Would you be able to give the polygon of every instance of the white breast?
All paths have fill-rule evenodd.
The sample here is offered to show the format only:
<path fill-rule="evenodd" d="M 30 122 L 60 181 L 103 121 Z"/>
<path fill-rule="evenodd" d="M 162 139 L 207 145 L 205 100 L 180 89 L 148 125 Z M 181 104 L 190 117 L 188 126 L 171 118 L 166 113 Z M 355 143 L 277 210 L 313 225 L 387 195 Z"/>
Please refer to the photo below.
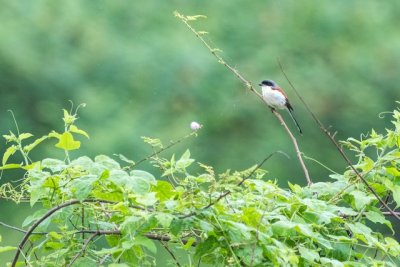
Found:
<path fill-rule="evenodd" d="M 262 95 L 265 102 L 270 106 L 274 108 L 282 109 L 285 108 L 286 100 L 285 96 L 280 92 L 276 90 L 274 90 L 269 86 L 262 86 Z"/>

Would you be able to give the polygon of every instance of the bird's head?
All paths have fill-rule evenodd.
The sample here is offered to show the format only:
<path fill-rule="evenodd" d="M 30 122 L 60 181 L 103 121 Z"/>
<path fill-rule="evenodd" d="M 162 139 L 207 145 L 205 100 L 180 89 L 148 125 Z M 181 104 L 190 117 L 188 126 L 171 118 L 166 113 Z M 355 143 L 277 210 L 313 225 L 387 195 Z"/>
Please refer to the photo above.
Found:
<path fill-rule="evenodd" d="M 270 80 L 264 80 L 258 85 L 261 86 L 276 87 L 277 85 L 274 81 Z"/>

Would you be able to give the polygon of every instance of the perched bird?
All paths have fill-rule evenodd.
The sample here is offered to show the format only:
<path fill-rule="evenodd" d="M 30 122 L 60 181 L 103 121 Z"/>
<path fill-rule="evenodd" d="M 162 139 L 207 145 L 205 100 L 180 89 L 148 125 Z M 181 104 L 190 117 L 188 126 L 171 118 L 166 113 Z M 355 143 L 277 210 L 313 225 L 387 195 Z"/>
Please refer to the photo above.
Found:
<path fill-rule="evenodd" d="M 297 127 L 300 133 L 302 133 L 302 131 L 297 121 L 293 115 L 292 113 L 293 109 L 293 108 L 290 103 L 286 94 L 274 81 L 270 80 L 264 80 L 258 85 L 261 86 L 263 99 L 272 109 L 287 109 L 290 115 Z"/>

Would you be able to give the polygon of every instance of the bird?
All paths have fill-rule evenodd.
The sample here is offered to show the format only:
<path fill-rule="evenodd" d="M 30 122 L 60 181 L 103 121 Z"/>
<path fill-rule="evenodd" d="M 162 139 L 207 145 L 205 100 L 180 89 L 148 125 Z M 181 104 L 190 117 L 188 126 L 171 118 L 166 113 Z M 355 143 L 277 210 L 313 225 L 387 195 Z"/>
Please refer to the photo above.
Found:
<path fill-rule="evenodd" d="M 277 109 L 286 109 L 293 120 L 299 131 L 302 135 L 302 131 L 299 124 L 295 118 L 292 112 L 293 112 L 293 108 L 288 99 L 287 95 L 282 89 L 282 88 L 277 85 L 277 83 L 271 80 L 264 80 L 258 85 L 261 86 L 262 92 L 262 96 L 264 100 L 267 104 L 269 106 L 274 110 Z"/>

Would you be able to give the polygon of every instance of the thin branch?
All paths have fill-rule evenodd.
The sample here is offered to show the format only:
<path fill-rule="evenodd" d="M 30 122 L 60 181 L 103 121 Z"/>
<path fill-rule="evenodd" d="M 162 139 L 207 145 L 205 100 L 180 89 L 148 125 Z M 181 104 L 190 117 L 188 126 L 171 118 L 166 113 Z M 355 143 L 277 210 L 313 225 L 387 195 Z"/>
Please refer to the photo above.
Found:
<path fill-rule="evenodd" d="M 168 149 L 177 144 L 197 133 L 198 130 L 197 130 L 190 133 L 175 141 L 171 141 L 170 144 L 158 150 L 144 158 L 133 164 L 129 167 L 136 167 L 140 164 L 163 152 Z"/>
<path fill-rule="evenodd" d="M 397 214 L 395 215 L 400 216 L 400 212 L 391 212 L 387 211 L 389 212 L 382 212 L 383 215 L 390 216 L 394 216 L 394 214 Z"/>
<path fill-rule="evenodd" d="M 176 266 L 180 267 L 181 266 L 175 255 L 173 253 L 169 248 L 168 245 L 161 241 L 160 242 L 162 245 L 170 255 L 173 259 L 175 262 Z"/>
<path fill-rule="evenodd" d="M 72 266 L 72 265 L 84 252 L 89 244 L 96 236 L 100 235 L 99 232 L 97 232 L 93 234 L 88 238 L 86 239 L 80 251 L 75 255 L 67 266 L 68 267 Z"/>
<path fill-rule="evenodd" d="M 176 11 L 175 10 L 174 15 L 180 19 L 196 36 L 206 47 L 211 53 L 218 61 L 219 63 L 223 65 L 232 72 L 233 72 L 236 77 L 244 84 L 246 88 L 258 96 L 273 112 L 280 122 L 284 127 L 294 145 L 298 159 L 304 172 L 308 185 L 312 185 L 312 181 L 310 177 L 307 169 L 298 146 L 297 141 L 294 137 L 290 130 L 279 113 L 275 111 L 270 107 L 267 104 L 262 96 L 258 91 L 254 89 L 253 85 L 248 80 L 243 77 L 237 69 L 230 66 L 217 52 L 218 50 L 211 47 L 207 42 L 188 22 L 187 18 Z"/>
<path fill-rule="evenodd" d="M 302 156 L 303 155 L 299 148 L 296 140 L 292 133 L 284 121 L 281 115 L 274 109 L 272 111 L 281 123 L 282 125 L 285 129 L 292 141 L 295 148 L 296 154 L 299 160 L 301 166 L 305 175 L 307 182 L 307 183 L 309 187 L 312 183 L 312 181 L 309 175 L 308 170 L 306 167 L 304 162 Z"/>
<path fill-rule="evenodd" d="M 387 205 L 376 192 L 371 186 L 362 174 L 355 168 L 346 154 L 331 134 L 322 123 L 311 110 L 309 106 L 297 91 L 294 86 L 289 79 L 283 68 L 283 66 L 278 59 L 278 62 L 282 72 L 289 83 L 291 87 L 295 92 L 297 96 L 301 101 L 306 108 L 309 113 L 322 130 L 331 141 L 339 152 L 340 154 L 347 164 L 356 174 L 376 198 L 382 205 L 387 210 L 397 219 L 400 220 L 400 216 Z"/>
<path fill-rule="evenodd" d="M 8 228 L 11 229 L 15 230 L 22 233 L 26 233 L 27 231 L 23 229 L 9 225 L 5 223 L 0 221 L 0 225 Z M 32 232 L 32 234 L 36 234 L 43 235 L 47 234 L 47 232 Z"/>

